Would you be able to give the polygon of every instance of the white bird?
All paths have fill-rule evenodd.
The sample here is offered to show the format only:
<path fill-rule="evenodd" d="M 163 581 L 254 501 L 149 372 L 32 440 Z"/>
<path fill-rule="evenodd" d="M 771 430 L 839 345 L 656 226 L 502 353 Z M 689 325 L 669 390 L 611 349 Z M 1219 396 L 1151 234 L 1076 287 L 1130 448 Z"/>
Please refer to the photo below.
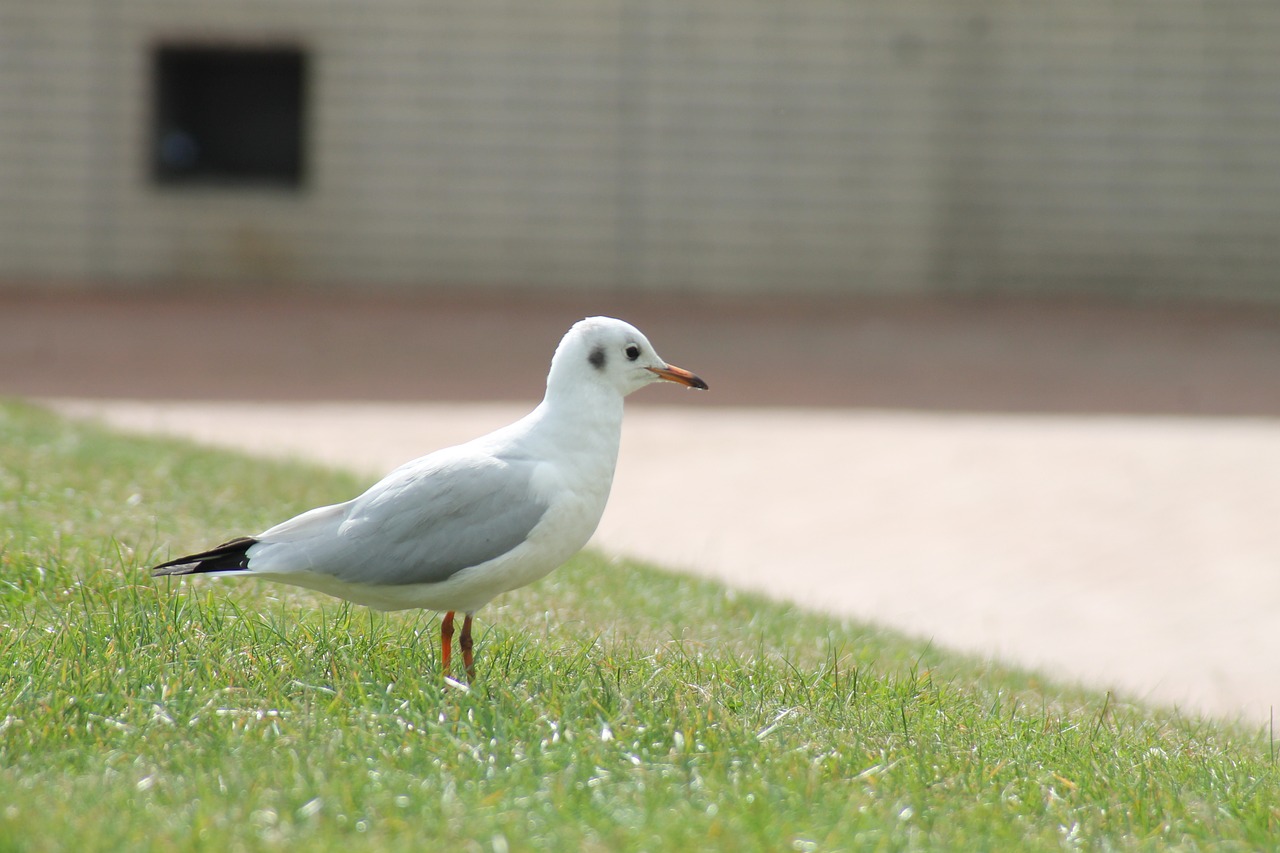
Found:
<path fill-rule="evenodd" d="M 552 359 L 544 400 L 529 414 L 513 424 L 466 443 L 434 452 L 400 466 L 354 500 L 305 512 L 254 536 L 234 539 L 215 548 L 154 566 L 153 575 L 211 574 L 253 576 L 312 589 L 380 610 L 422 608 L 445 612 L 441 625 L 442 669 L 449 674 L 455 611 L 466 614 L 459 643 L 468 677 L 474 677 L 471 629 L 474 612 L 498 595 L 541 579 L 583 547 L 597 528 L 610 491 L 618 453 L 625 396 L 660 379 L 705 391 L 707 384 L 693 373 L 662 361 L 643 334 L 626 322 L 597 316 L 577 322 L 562 339 Z"/>

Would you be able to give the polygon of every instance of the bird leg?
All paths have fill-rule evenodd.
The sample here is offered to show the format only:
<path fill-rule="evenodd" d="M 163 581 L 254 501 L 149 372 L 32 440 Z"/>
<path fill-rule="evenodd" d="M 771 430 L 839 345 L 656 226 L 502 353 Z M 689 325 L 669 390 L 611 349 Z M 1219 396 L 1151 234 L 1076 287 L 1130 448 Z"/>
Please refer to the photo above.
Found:
<path fill-rule="evenodd" d="M 446 677 L 450 675 L 451 663 L 452 640 L 454 631 L 453 621 L 454 617 L 454 612 L 450 611 L 445 614 L 441 624 L 441 663 L 443 672 Z"/>
<path fill-rule="evenodd" d="M 473 613 L 466 612 L 460 638 L 460 647 L 462 651 L 464 665 L 469 683 L 475 679 L 475 673 L 473 655 L 472 622 Z"/>

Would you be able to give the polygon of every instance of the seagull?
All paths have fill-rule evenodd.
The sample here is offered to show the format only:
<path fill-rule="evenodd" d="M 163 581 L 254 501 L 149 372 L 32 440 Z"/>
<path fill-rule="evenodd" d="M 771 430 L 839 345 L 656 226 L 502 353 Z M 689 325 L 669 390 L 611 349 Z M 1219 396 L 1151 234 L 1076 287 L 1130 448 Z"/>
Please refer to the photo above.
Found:
<path fill-rule="evenodd" d="M 473 614 L 495 596 L 538 581 L 579 551 L 594 533 L 608 500 L 619 448 L 624 397 L 649 384 L 664 380 L 695 389 L 709 388 L 699 376 L 662 360 L 644 335 L 629 323 L 606 317 L 590 317 L 573 324 L 554 352 L 542 402 L 521 420 L 466 443 L 434 452 L 398 467 L 358 497 L 344 503 L 314 508 L 253 536 L 235 538 L 212 549 L 170 560 L 151 569 L 154 576 L 206 574 L 256 577 L 315 590 L 379 610 L 428 609 L 441 612 L 441 666 L 449 677 L 455 612 L 465 613 L 459 644 L 468 679 L 475 679 L 471 634 Z"/>

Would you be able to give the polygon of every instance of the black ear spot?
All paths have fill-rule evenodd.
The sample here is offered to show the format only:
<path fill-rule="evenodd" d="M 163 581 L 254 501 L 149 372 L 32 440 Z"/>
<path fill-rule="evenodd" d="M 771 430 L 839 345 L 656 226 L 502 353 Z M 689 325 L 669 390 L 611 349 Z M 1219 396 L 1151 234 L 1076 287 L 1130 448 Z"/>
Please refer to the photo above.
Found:
<path fill-rule="evenodd" d="M 606 362 L 606 353 L 604 347 L 600 346 L 596 346 L 589 354 L 588 359 L 592 366 L 599 370 L 603 370 Z"/>

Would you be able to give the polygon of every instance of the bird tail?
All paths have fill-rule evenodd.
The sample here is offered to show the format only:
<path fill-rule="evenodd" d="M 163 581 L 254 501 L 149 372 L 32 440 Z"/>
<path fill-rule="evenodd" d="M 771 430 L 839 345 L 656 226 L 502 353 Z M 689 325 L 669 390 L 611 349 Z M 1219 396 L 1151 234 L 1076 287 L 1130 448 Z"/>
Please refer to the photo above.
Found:
<path fill-rule="evenodd" d="M 151 571 L 153 576 L 184 575 L 202 573 L 216 573 L 238 571 L 245 571 L 248 567 L 248 549 L 259 541 L 250 537 L 242 537 L 230 541 L 210 550 L 178 558 L 153 567 Z"/>

